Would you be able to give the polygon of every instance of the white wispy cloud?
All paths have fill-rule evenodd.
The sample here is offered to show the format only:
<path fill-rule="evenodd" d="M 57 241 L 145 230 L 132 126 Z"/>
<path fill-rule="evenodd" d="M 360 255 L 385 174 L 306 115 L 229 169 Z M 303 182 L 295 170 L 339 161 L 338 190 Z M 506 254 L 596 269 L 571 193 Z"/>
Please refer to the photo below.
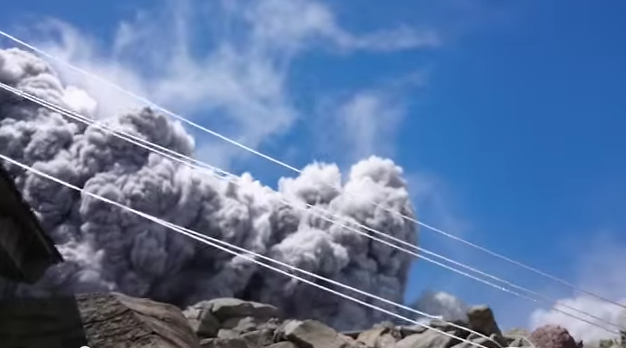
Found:
<path fill-rule="evenodd" d="M 215 1 L 207 4 L 192 0 L 159 2 L 154 8 L 138 11 L 134 19 L 120 22 L 109 43 L 58 19 L 49 19 L 27 32 L 49 51 L 84 68 L 185 115 L 193 115 L 212 125 L 219 125 L 218 129 L 252 147 L 258 147 L 265 139 L 287 132 L 303 112 L 294 107 L 288 82 L 294 58 L 312 48 L 325 48 L 327 53 L 360 51 L 386 52 L 437 45 L 440 40 L 434 32 L 420 32 L 406 25 L 367 33 L 353 33 L 343 27 L 330 7 L 319 1 L 303 0 Z M 98 82 L 62 69 L 69 80 L 87 90 L 99 103 L 100 116 L 105 117 L 138 105 L 136 101 Z M 364 113 L 364 122 L 369 113 L 377 113 L 381 107 L 377 96 L 365 96 L 354 98 L 353 106 L 344 108 L 351 126 L 361 127 L 362 136 L 367 137 L 365 127 L 353 113 Z M 223 144 L 205 143 L 199 150 L 201 156 L 226 163 L 230 157 L 240 155 L 239 150 Z M 385 111 L 393 118 L 393 111 Z"/>
<path fill-rule="evenodd" d="M 398 78 L 387 78 L 373 87 L 350 92 L 326 96 L 320 99 L 317 112 L 319 116 L 314 128 L 323 140 L 318 143 L 319 151 L 330 153 L 341 163 L 350 163 L 356 160 L 373 155 L 389 157 L 395 157 L 397 150 L 397 139 L 402 123 L 412 115 L 410 107 L 414 96 L 410 93 L 415 91 L 417 87 L 423 87 L 426 83 L 426 75 L 422 72 L 414 72 Z"/>
<path fill-rule="evenodd" d="M 605 297 L 616 300 L 626 306 L 626 272 L 624 268 L 626 261 L 626 245 L 605 235 L 597 235 L 595 241 L 590 241 L 586 250 L 582 253 L 578 267 L 580 274 L 580 278 L 577 284 L 580 288 L 586 289 Z M 570 317 L 558 311 L 547 309 L 538 309 L 531 314 L 529 324 L 532 329 L 547 324 L 558 324 L 568 329 L 573 336 L 586 342 L 591 342 L 616 336 L 602 329 Z M 568 298 L 563 298 L 557 302 L 567 305 L 591 314 L 604 320 L 619 325 L 626 331 L 626 310 L 618 306 L 585 294 L 576 294 Z M 616 329 L 591 317 L 586 319 L 612 330 Z M 566 308 L 559 308 L 564 312 L 578 316 L 582 315 Z"/>
<path fill-rule="evenodd" d="M 405 113 L 405 108 L 402 101 L 394 100 L 392 96 L 380 91 L 364 91 L 353 95 L 337 108 L 335 115 L 339 133 L 350 148 L 353 158 L 362 158 L 376 153 L 390 155 L 393 151 L 395 132 Z"/>
<path fill-rule="evenodd" d="M 358 35 L 351 33 L 340 26 L 334 14 L 329 7 L 319 2 L 314 2 L 306 0 L 267 0 L 258 2 L 258 5 L 245 12 L 250 20 L 256 23 L 254 31 L 256 40 L 271 42 L 277 47 L 283 46 L 292 49 L 301 48 L 312 40 L 326 40 L 342 50 L 350 50 L 391 51 L 402 49 L 408 49 L 426 46 L 435 46 L 440 44 L 440 39 L 435 31 L 418 31 L 409 26 L 403 25 L 396 28 Z"/>

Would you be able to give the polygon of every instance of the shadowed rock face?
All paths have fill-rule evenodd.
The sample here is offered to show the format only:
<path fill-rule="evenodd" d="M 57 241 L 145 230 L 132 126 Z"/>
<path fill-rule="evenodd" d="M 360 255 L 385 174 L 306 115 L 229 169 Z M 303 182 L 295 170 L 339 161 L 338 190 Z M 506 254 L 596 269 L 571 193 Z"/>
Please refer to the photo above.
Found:
<path fill-rule="evenodd" d="M 487 306 L 474 306 L 469 309 L 468 314 L 468 318 L 470 327 L 474 330 L 488 336 L 493 334 L 498 336 L 502 334 L 495 320 L 494 314 L 491 309 Z"/>
<path fill-rule="evenodd" d="M 0 347 L 46 348 L 61 348 L 89 346 L 91 348 L 200 348 L 199 342 L 196 335 L 179 309 L 171 305 L 156 302 L 146 299 L 133 298 L 119 294 L 82 294 L 75 297 L 36 299 L 18 299 L 0 302 Z"/>
<path fill-rule="evenodd" d="M 90 348 L 100 347 L 105 348 L 147 348 L 151 347 L 166 348 L 199 348 L 199 343 L 188 322 L 179 309 L 171 305 L 156 302 L 146 299 L 133 298 L 120 294 L 103 295 L 99 294 L 80 294 L 76 298 L 85 333 L 88 339 Z"/>
<path fill-rule="evenodd" d="M 82 321 L 75 297 L 58 297 L 46 299 L 13 299 L 0 302 L 0 347 L 48 348 L 82 347 L 88 345 L 88 340 L 82 325 Z"/>
<path fill-rule="evenodd" d="M 21 194 L 10 176 L 2 166 L 0 166 L 0 277 L 5 278 L 13 282 L 21 282 L 34 283 L 42 277 L 49 266 L 64 261 L 55 246 L 53 242 L 40 225 L 39 221 L 29 206 L 25 203 Z"/>

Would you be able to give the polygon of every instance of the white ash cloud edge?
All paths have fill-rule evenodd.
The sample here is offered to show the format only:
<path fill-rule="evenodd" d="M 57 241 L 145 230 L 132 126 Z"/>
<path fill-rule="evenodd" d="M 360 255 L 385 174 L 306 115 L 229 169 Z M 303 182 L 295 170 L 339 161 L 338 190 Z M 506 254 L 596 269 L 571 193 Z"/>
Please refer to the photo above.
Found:
<path fill-rule="evenodd" d="M 354 165 L 345 179 L 336 165 L 316 163 L 307 166 L 299 177 L 280 179 L 278 194 L 254 180 L 250 174 L 243 174 L 238 187 L 156 155 L 95 128 L 85 126 L 6 92 L 0 92 L 0 152 L 85 189 L 188 228 L 235 244 L 398 302 L 402 302 L 411 258 L 405 254 L 280 202 L 277 195 L 323 207 L 351 220 L 413 243 L 418 242 L 415 225 L 363 201 L 370 200 L 407 215 L 414 215 L 402 170 L 390 160 L 372 157 Z M 320 319 L 339 329 L 361 328 L 387 318 L 380 313 L 265 270 L 245 260 L 232 257 L 148 221 L 72 191 L 48 180 L 10 167 L 27 201 L 32 205 L 68 262 L 53 268 L 36 287 L 18 286 L 18 295 L 41 295 L 53 293 L 96 291 L 118 291 L 134 296 L 143 296 L 184 306 L 208 298 L 234 296 L 275 304 L 292 316 Z M 17 49 L 0 50 L 0 81 L 52 102 L 88 115 L 95 115 L 99 103 L 115 102 L 94 100 L 84 91 L 65 84 L 48 64 L 30 53 Z M 193 154 L 194 140 L 179 124 L 147 109 L 105 118 L 106 124 L 187 155 Z M 342 187 L 360 200 L 335 192 L 321 182 L 331 182 Z"/>

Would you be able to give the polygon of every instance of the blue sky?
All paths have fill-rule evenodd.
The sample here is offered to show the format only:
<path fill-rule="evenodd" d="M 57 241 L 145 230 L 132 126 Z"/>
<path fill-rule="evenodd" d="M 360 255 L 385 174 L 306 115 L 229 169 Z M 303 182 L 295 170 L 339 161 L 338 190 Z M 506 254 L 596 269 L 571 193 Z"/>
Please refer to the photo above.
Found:
<path fill-rule="evenodd" d="M 295 1 L 319 16 L 309 23 L 298 9 L 267 25 L 263 11 L 243 20 L 236 12 L 248 9 L 242 2 L 233 2 L 233 7 L 182 2 L 177 5 L 144 0 L 96 2 L 26 0 L 2 3 L 0 27 L 45 43 L 51 27 L 76 46 L 59 44 L 52 47 L 69 58 L 102 72 L 201 122 L 299 167 L 315 159 L 336 162 L 345 168 L 371 152 L 393 158 L 407 173 L 420 219 L 533 266 L 616 297 L 615 287 L 603 287 L 581 270 L 607 242 L 616 247 L 615 256 L 626 250 L 626 136 L 626 88 L 625 2 L 617 0 L 594 2 L 579 0 L 510 2 L 435 0 L 381 2 L 347 1 Z M 424 288 L 448 290 L 470 303 L 491 303 L 504 325 L 525 325 L 535 306 L 418 261 L 413 269 L 406 300 L 412 300 Z M 439 251 L 560 298 L 571 296 L 572 292 L 425 230 L 421 231 L 422 246 Z M 248 170 L 268 185 L 291 173 L 213 140 L 201 140 L 198 156 L 238 171 Z M 189 77 L 199 71 L 233 89 L 203 91 L 201 82 L 189 96 Z M 626 287 L 626 273 L 616 268 L 614 277 Z M 251 35 L 247 19 L 260 31 Z M 261 115 L 257 121 L 245 117 L 256 113 Z M 165 69 L 163 64 L 173 62 L 174 69 Z M 42 21 L 51 17 L 62 22 Z M 138 49 L 127 42 L 142 44 Z"/>

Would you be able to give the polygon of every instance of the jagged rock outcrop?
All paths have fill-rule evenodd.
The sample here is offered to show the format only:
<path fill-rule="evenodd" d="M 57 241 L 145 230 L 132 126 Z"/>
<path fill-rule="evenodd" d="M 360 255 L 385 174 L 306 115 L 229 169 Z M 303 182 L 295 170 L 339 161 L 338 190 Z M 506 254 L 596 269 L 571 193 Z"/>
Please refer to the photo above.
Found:
<path fill-rule="evenodd" d="M 78 294 L 74 297 L 33 299 L 13 299 L 0 302 L 0 347 L 49 348 L 62 348 L 87 346 L 95 348 L 200 348 L 199 341 L 180 310 L 172 305 L 160 303 L 146 299 L 134 298 L 116 293 L 104 294 L 100 293 Z"/>
<path fill-rule="evenodd" d="M 492 311 L 488 306 L 483 305 L 481 306 L 475 306 L 471 307 L 468 311 L 468 315 L 469 327 L 474 330 L 488 336 L 492 335 L 501 336 L 501 332 L 496 322 L 495 317 Z"/>
<path fill-rule="evenodd" d="M 391 322 L 382 322 L 369 329 L 342 333 L 319 321 L 313 320 L 298 320 L 285 318 L 279 309 L 271 305 L 228 298 L 223 298 L 200 302 L 182 311 L 172 305 L 113 293 L 109 294 L 83 294 L 62 299 L 6 301 L 0 303 L 0 342 L 9 344 L 13 347 L 56 348 L 87 345 L 91 348 L 133 348 L 137 347 L 178 348 L 465 348 L 482 347 L 486 348 L 529 347 L 531 340 L 537 348 L 581 348 L 562 327 L 550 326 L 541 328 L 529 335 L 528 331 L 519 330 L 501 333 L 491 310 L 485 306 L 472 307 L 468 312 L 467 321 L 459 320 L 452 323 L 436 320 L 425 323 L 429 328 L 419 325 L 398 325 Z M 478 331 L 487 338 L 469 331 Z"/>
<path fill-rule="evenodd" d="M 341 333 L 321 322 L 313 320 L 295 320 L 283 318 L 280 310 L 272 306 L 233 299 L 217 299 L 209 301 L 204 301 L 190 307 L 183 312 L 189 321 L 203 348 L 385 348 L 472 348 L 476 346 L 461 340 L 465 339 L 488 348 L 505 348 L 509 342 L 516 342 L 519 334 L 512 336 L 503 335 L 498 327 L 491 309 L 485 306 L 472 307 L 468 312 L 468 321 L 458 320 L 452 324 L 438 320 L 428 321 L 428 326 L 454 336 L 445 335 L 421 325 L 399 325 L 389 322 L 383 322 L 363 331 L 354 331 Z M 482 337 L 469 331 L 469 329 L 480 332 L 490 338 Z M 518 347 L 528 346 L 528 341 L 519 341 Z"/>
<path fill-rule="evenodd" d="M 76 296 L 78 306 L 90 348 L 138 348 L 142 347 L 149 348 L 199 348 L 199 344 L 186 319 L 178 308 L 171 305 L 144 299 L 134 298 L 116 293 L 114 294 L 81 294 Z"/>

